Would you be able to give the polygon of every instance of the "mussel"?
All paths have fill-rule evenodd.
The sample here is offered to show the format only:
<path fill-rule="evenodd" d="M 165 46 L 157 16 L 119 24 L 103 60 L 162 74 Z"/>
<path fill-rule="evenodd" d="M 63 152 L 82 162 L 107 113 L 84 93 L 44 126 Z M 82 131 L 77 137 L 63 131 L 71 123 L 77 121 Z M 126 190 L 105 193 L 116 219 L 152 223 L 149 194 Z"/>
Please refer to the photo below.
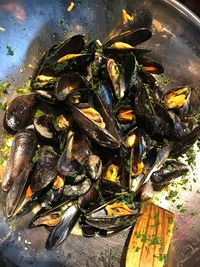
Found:
<path fill-rule="evenodd" d="M 31 95 L 26 95 L 18 96 L 10 103 L 8 108 L 4 116 L 4 118 L 3 125 L 7 132 L 12 134 L 20 130 L 22 130 L 31 123 L 31 121 L 33 118 L 33 112 L 36 107 L 37 101 L 37 97 L 33 94 L 29 94 Z"/>
<path fill-rule="evenodd" d="M 6 165 L 3 177 L 2 185 L 2 189 L 5 191 L 9 191 L 15 179 L 17 179 L 21 174 L 21 172 L 25 172 L 28 171 L 28 167 L 32 164 L 32 160 L 35 154 L 37 146 L 37 140 L 35 132 L 31 130 L 24 130 L 20 131 L 15 135 L 13 139 L 12 144 L 10 155 Z"/>
<path fill-rule="evenodd" d="M 89 106 L 87 105 L 83 107 L 71 104 L 70 103 L 70 108 L 72 112 L 75 121 L 78 123 L 79 127 L 83 129 L 88 136 L 100 145 L 106 147 L 113 148 L 118 148 L 120 145 L 121 140 L 119 135 L 114 121 L 98 95 L 93 92 L 91 92 L 91 93 L 93 97 L 93 103 L 94 107 Z"/>
<path fill-rule="evenodd" d="M 69 204 L 67 209 L 64 213 L 60 222 L 53 228 L 48 237 L 46 244 L 46 248 L 49 249 L 54 249 L 64 241 L 70 233 L 73 227 L 76 223 L 78 220 L 80 215 L 80 211 L 76 204 L 70 203 Z"/>

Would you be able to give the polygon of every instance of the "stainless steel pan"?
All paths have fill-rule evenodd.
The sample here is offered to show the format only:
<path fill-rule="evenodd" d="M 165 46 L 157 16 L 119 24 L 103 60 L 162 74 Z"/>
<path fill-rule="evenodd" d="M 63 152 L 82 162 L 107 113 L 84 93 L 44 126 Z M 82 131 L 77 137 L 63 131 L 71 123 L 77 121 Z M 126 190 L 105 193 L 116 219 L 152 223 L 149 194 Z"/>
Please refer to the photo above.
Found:
<path fill-rule="evenodd" d="M 92 39 L 97 38 L 104 41 L 110 33 L 121 21 L 121 11 L 123 7 L 130 12 L 136 11 L 142 14 L 144 21 L 152 17 L 155 28 L 152 39 L 145 43 L 145 47 L 152 50 L 152 56 L 164 65 L 166 72 L 174 76 L 179 84 L 192 84 L 200 87 L 200 21 L 196 16 L 179 3 L 173 0 L 120 0 L 83 0 L 79 2 L 74 0 L 75 6 L 71 12 L 66 12 L 70 1 L 60 0 L 0 0 L 0 27 L 6 30 L 0 32 L 0 81 L 10 81 L 9 93 L 11 98 L 14 89 L 26 81 L 33 70 L 28 65 L 36 66 L 38 60 L 44 51 L 48 49 L 55 43 L 77 33 L 84 33 Z M 12 228 L 9 227 L 9 223 L 5 221 L 4 212 L 5 195 L 0 191 L 0 266 L 41 267 L 45 266 L 82 267 L 120 266 L 120 259 L 125 240 L 127 235 L 127 231 L 108 239 L 98 237 L 89 239 L 72 235 L 57 250 L 50 252 L 45 251 L 44 246 L 47 235 L 46 231 L 42 228 L 27 230 L 28 217 L 12 222 Z M 194 174 L 191 174 L 190 180 L 185 191 L 180 188 L 179 199 L 172 205 L 166 201 L 164 195 L 160 197 L 160 205 L 176 211 L 176 228 L 171 246 L 169 261 L 174 266 L 186 266 L 195 267 L 200 266 L 200 196 L 197 192 L 200 188 L 200 177 L 196 176 L 197 182 L 193 182 Z M 183 214 L 175 209 L 178 204 L 182 204 L 186 210 Z M 12 46 L 14 56 L 7 55 L 7 46 Z M 194 102 L 198 103 L 198 92 Z M 0 112 L 0 121 L 2 124 L 2 112 Z M 2 126 L 0 126 L 0 134 L 3 134 Z M 192 185 L 192 191 L 189 190 Z"/>

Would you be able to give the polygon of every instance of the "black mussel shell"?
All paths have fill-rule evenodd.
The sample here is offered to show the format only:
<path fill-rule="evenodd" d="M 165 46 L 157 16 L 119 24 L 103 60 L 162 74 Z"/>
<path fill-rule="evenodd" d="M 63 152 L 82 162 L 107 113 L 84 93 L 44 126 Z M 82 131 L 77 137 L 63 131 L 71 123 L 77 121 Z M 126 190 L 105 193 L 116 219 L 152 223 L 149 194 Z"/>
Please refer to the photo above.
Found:
<path fill-rule="evenodd" d="M 105 124 L 105 128 L 100 127 L 90 119 L 75 105 L 70 105 L 70 108 L 75 121 L 76 121 L 79 126 L 87 135 L 101 146 L 107 147 L 111 149 L 117 148 L 119 147 L 121 142 L 121 138 L 120 137 L 114 121 L 112 118 L 112 116 L 108 111 L 102 102 L 99 96 L 93 92 L 91 92 L 93 100 L 94 105 L 94 109 L 98 111 L 102 118 Z"/>
<path fill-rule="evenodd" d="M 30 95 L 17 96 L 9 105 L 9 106 L 4 116 L 4 127 L 8 133 L 11 133 L 16 132 L 23 129 L 30 124 L 33 116 L 33 113 L 36 107 L 37 102 L 36 98 L 34 94 L 30 94 Z"/>
<path fill-rule="evenodd" d="M 90 153 L 90 145 L 87 137 L 83 133 L 79 131 L 73 132 L 69 131 L 65 148 L 59 160 L 57 165 L 57 169 L 62 175 L 66 176 L 70 176 L 74 177 L 79 173 L 83 166 L 87 165 L 88 158 Z"/>
<path fill-rule="evenodd" d="M 98 85 L 97 91 L 96 91 L 99 96 L 104 104 L 106 105 L 108 109 L 112 111 L 114 103 L 114 101 L 112 91 L 108 84 L 109 83 L 103 82 L 99 82 Z"/>
<path fill-rule="evenodd" d="M 142 29 L 134 30 L 128 30 L 119 34 L 120 35 L 115 36 L 108 41 L 107 43 L 103 46 L 107 48 L 112 46 L 113 44 L 117 42 L 121 42 L 126 43 L 134 47 L 135 46 L 140 44 L 145 41 L 146 41 L 151 38 L 152 34 L 147 28 L 140 28 Z"/>
<path fill-rule="evenodd" d="M 55 178 L 57 174 L 57 172 L 56 167 L 58 159 L 58 155 L 54 152 L 53 148 L 49 146 L 44 146 L 41 150 L 41 151 L 35 166 L 31 174 L 30 181 L 30 186 L 33 194 L 34 194 L 38 193 L 47 188 L 47 187 Z"/>
<path fill-rule="evenodd" d="M 184 164 L 180 162 L 174 161 L 176 160 L 172 160 L 170 161 L 166 161 L 162 168 L 152 174 L 151 179 L 150 177 L 154 190 L 158 191 L 163 189 L 165 187 L 170 184 L 171 181 L 175 179 L 188 173 L 189 170 L 187 165 Z"/>
<path fill-rule="evenodd" d="M 164 71 L 164 69 L 162 65 L 155 61 L 149 58 L 145 57 L 142 57 L 138 58 L 138 64 L 141 65 L 142 65 L 144 71 L 145 70 L 147 72 L 154 74 L 162 74 Z"/>
<path fill-rule="evenodd" d="M 56 96 L 59 101 L 63 101 L 66 99 L 67 95 L 71 93 L 71 92 L 80 88 L 86 88 L 88 87 L 88 83 L 82 76 L 77 73 L 70 73 L 72 74 L 67 74 L 60 77 L 56 85 Z"/>
<path fill-rule="evenodd" d="M 51 105 L 55 105 L 57 103 L 57 99 L 55 95 L 53 94 L 55 93 L 44 91 L 46 90 L 37 90 L 36 95 L 39 100 L 43 103 L 43 102 Z"/>
<path fill-rule="evenodd" d="M 45 63 L 49 65 L 56 63 L 58 60 L 68 54 L 79 54 L 85 48 L 86 42 L 86 37 L 82 35 L 75 35 L 63 42 L 52 52 L 48 56 Z"/>
<path fill-rule="evenodd" d="M 33 158 L 36 151 L 37 141 L 36 135 L 34 131 L 30 130 L 22 130 L 17 133 L 14 137 L 12 143 L 10 155 L 5 168 L 3 176 L 2 185 L 2 189 L 5 191 L 9 191 L 14 181 L 20 176 L 22 171 L 25 171 L 29 167 L 32 162 L 32 158 Z"/>
<path fill-rule="evenodd" d="M 186 135 L 178 142 L 174 143 L 173 147 L 172 148 L 171 155 L 174 157 L 180 156 L 180 155 L 185 153 L 199 138 L 200 136 L 200 125 L 198 125 L 198 126 L 191 131 L 191 132 Z"/>
<path fill-rule="evenodd" d="M 34 119 L 34 126 L 37 133 L 40 137 L 45 139 L 50 140 L 54 138 L 55 136 L 55 130 L 53 124 L 53 120 L 52 116 L 44 115 L 41 116 Z"/>
<path fill-rule="evenodd" d="M 64 213 L 64 214 L 60 222 L 53 228 L 48 237 L 46 244 L 46 249 L 51 250 L 49 249 L 53 249 L 57 247 L 63 242 L 64 242 L 66 238 L 67 238 L 75 224 L 76 224 L 79 218 L 80 214 L 80 212 L 76 205 L 74 205 L 72 204 Z"/>
<path fill-rule="evenodd" d="M 100 198 L 99 192 L 98 191 L 96 187 L 95 188 L 95 184 L 92 184 L 92 185 L 88 191 L 83 195 L 79 197 L 78 202 L 81 209 L 88 209 L 88 208 L 93 206 L 97 204 L 99 204 Z"/>
<path fill-rule="evenodd" d="M 29 225 L 30 229 L 32 227 L 44 226 L 53 227 L 57 225 L 61 220 L 64 213 L 68 208 L 70 205 L 69 201 L 65 201 L 53 206 L 52 205 L 47 207 L 42 207 L 36 214 L 32 219 Z"/>
<path fill-rule="evenodd" d="M 11 188 L 8 193 L 7 197 L 6 206 L 6 213 L 9 218 L 15 214 L 15 211 L 20 203 L 21 198 L 23 193 L 30 173 L 32 169 L 33 165 L 31 162 L 30 165 L 25 168 L 14 181 Z M 18 214 L 18 211 L 17 212 Z"/>

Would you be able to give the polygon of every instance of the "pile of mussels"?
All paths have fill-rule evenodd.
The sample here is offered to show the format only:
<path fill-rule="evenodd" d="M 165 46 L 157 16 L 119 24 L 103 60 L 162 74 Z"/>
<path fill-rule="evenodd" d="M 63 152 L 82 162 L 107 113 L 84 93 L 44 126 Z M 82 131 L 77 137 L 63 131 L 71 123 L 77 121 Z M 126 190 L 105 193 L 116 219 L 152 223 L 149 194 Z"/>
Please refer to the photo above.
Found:
<path fill-rule="evenodd" d="M 140 201 L 152 196 L 153 190 L 159 190 L 170 184 L 171 180 L 188 173 L 188 167 L 176 160 L 181 155 L 197 140 L 200 134 L 200 125 L 191 124 L 187 119 L 192 88 L 188 86 L 183 86 L 169 90 L 165 92 L 155 78 L 165 71 L 161 65 L 148 57 L 149 51 L 134 47 L 151 38 L 151 31 L 145 28 L 136 30 L 125 30 L 103 44 L 98 40 L 88 42 L 84 36 L 78 35 L 74 36 L 62 43 L 54 46 L 42 57 L 33 75 L 31 82 L 32 93 L 16 97 L 10 104 L 4 115 L 4 127 L 7 132 L 14 135 L 10 155 L 6 165 L 2 185 L 2 189 L 7 192 L 6 209 L 7 216 L 11 218 L 22 215 L 30 211 L 39 203 L 41 207 L 30 223 L 30 227 L 46 226 L 49 232 L 46 248 L 51 249 L 56 247 L 66 239 L 75 224 L 79 222 L 83 235 L 88 237 L 96 235 L 109 236 L 133 225 L 140 214 Z"/>

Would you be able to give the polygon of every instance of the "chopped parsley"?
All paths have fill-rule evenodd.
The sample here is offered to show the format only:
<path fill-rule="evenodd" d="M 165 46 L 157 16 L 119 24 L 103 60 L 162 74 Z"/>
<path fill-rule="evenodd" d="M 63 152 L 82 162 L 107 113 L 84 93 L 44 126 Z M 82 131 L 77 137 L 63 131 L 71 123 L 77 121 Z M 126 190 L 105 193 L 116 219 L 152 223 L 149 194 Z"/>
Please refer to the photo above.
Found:
<path fill-rule="evenodd" d="M 9 88 L 10 84 L 10 83 L 6 81 L 7 82 L 4 82 L 0 83 L 0 96 L 1 96 L 6 93 L 7 93 L 7 89 Z"/>
<path fill-rule="evenodd" d="M 141 238 L 141 242 L 146 243 L 147 243 L 148 239 L 146 235 L 147 234 L 143 234 Z"/>
<path fill-rule="evenodd" d="M 63 19 L 60 19 L 59 24 L 60 27 L 63 28 L 65 27 L 65 23 Z"/>
<path fill-rule="evenodd" d="M 8 159 L 10 152 L 10 150 L 12 143 L 13 136 L 9 135 L 10 134 L 5 134 L 3 138 L 3 140 L 0 151 L 1 153 L 1 157 L 0 164 L 2 164 Z"/>
<path fill-rule="evenodd" d="M 196 164 L 195 163 L 196 157 L 196 153 L 193 146 L 191 147 L 187 150 L 185 154 L 186 154 L 187 158 L 188 165 L 189 165 L 193 170 Z"/>
<path fill-rule="evenodd" d="M 159 259 L 159 261 L 163 262 L 164 260 L 164 263 L 167 259 L 167 254 L 161 254 L 157 255 L 154 255 L 155 258 Z"/>
<path fill-rule="evenodd" d="M 158 81 L 161 85 L 168 85 L 174 81 L 173 77 L 169 74 L 164 73 L 160 75 L 159 74 Z"/>
<path fill-rule="evenodd" d="M 184 208 L 182 204 L 180 204 L 176 206 L 180 213 L 184 213 L 186 210 L 185 206 Z"/>
<path fill-rule="evenodd" d="M 25 84 L 16 88 L 16 91 L 18 95 L 25 95 L 30 93 L 31 92 L 30 81 L 29 80 L 25 82 Z"/>
<path fill-rule="evenodd" d="M 14 55 L 14 52 L 11 46 L 8 45 L 6 46 L 7 50 L 7 55 L 12 56 Z"/>
<path fill-rule="evenodd" d="M 162 240 L 157 236 L 153 236 L 150 241 L 151 244 L 154 245 L 162 245 Z"/>
<path fill-rule="evenodd" d="M 3 111 L 5 111 L 7 107 L 7 100 L 2 101 L 4 102 L 0 102 L 0 109 Z"/>
<path fill-rule="evenodd" d="M 141 248 L 140 247 L 136 247 L 135 251 L 138 252 Z"/>
<path fill-rule="evenodd" d="M 172 224 L 174 222 L 174 218 L 170 217 L 168 219 L 168 224 Z"/>
<path fill-rule="evenodd" d="M 177 197 L 178 193 L 178 191 L 174 190 L 172 190 L 170 191 L 168 196 L 166 196 L 166 200 L 172 200 Z"/>
<path fill-rule="evenodd" d="M 38 150 L 40 149 L 36 150 L 35 154 L 32 160 L 33 163 L 37 162 L 39 158 L 40 154 L 40 150 Z"/>

